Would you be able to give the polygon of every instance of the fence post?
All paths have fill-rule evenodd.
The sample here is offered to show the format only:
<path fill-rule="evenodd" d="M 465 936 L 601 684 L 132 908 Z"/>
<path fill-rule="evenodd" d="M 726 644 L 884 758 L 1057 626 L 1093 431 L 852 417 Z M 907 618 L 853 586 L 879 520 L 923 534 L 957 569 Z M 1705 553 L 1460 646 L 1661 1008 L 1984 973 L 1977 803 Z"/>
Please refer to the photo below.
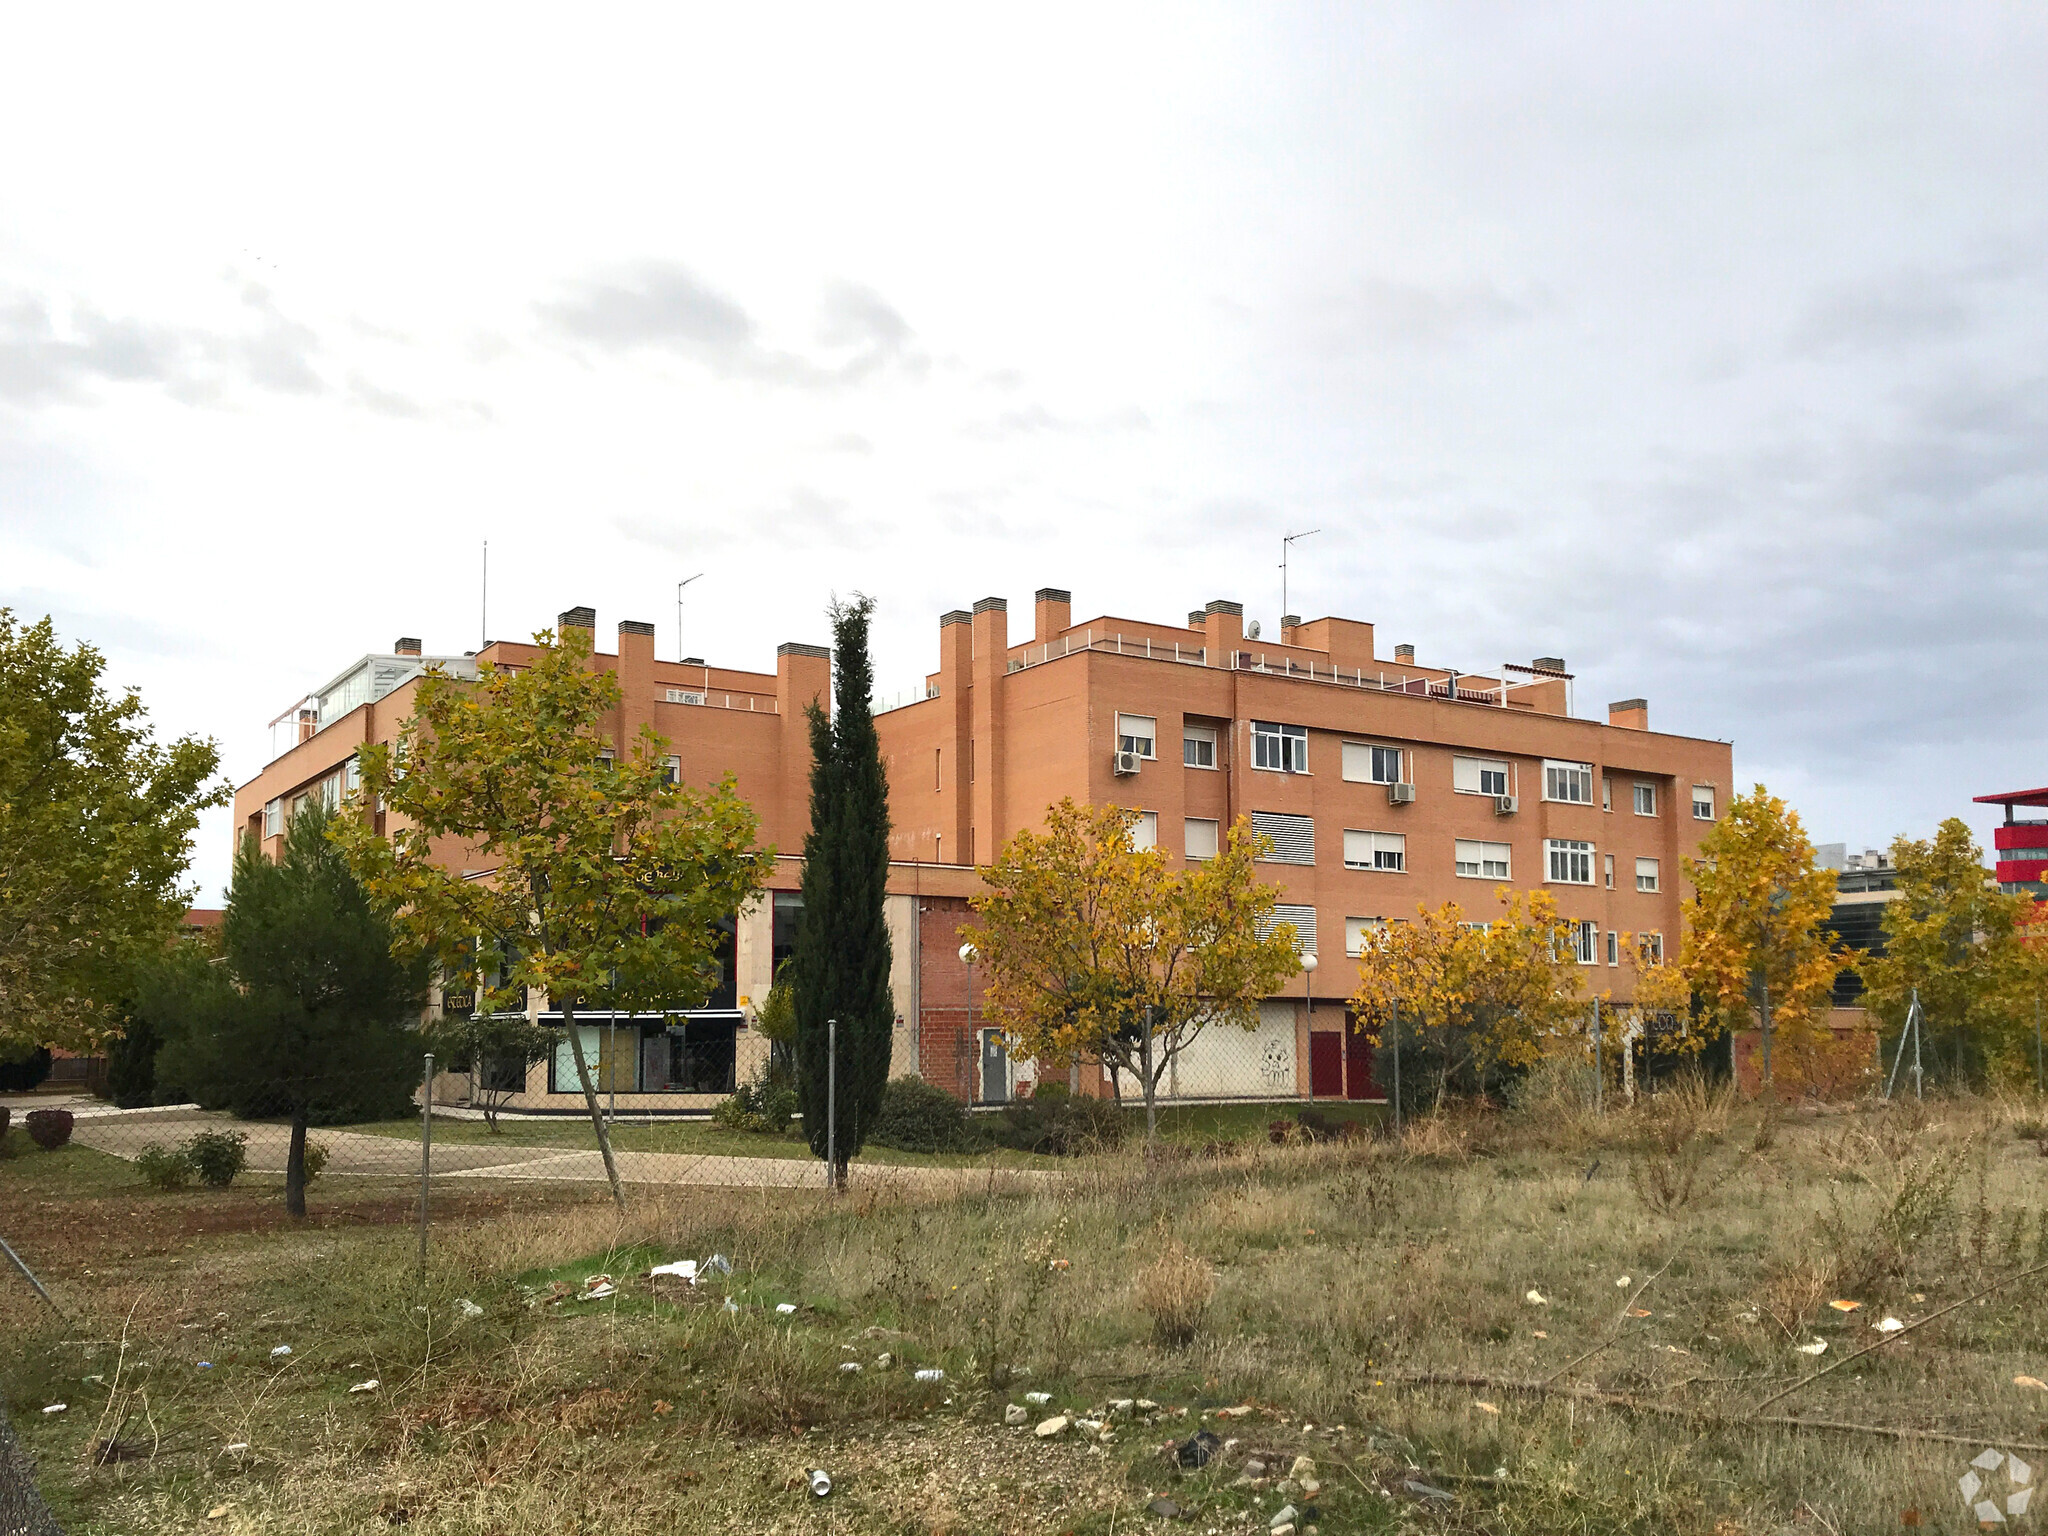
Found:
<path fill-rule="evenodd" d="M 434 1072 L 434 1055 L 430 1052 L 425 1054 L 422 1100 L 422 1141 L 418 1227 L 418 1259 L 420 1274 L 424 1279 L 427 1257 L 431 1163 L 431 1097 Z"/>
<path fill-rule="evenodd" d="M 61 1314 L 62 1310 L 58 1306 L 37 1277 L 4 1238 L 0 1238 L 0 1249 L 24 1277 L 39 1296 Z"/>
<path fill-rule="evenodd" d="M 1397 1139 L 1402 1135 L 1402 1124 L 1399 1022 L 1399 1010 L 1397 1001 L 1391 1005 L 1390 1025 L 1393 1036 L 1392 1061 L 1393 1073 L 1394 1125 Z"/>
<path fill-rule="evenodd" d="M 828 1184 L 836 1193 L 839 1188 L 836 1155 L 836 1018 L 828 1019 L 828 1102 L 827 1111 L 828 1133 Z"/>
<path fill-rule="evenodd" d="M 1593 1012 L 1592 1029 L 1596 1070 L 1595 1101 L 1596 1115 L 1604 1113 L 1604 1059 L 1602 1046 L 1601 1011 L 1599 999 L 1595 998 L 1592 1005 Z"/>
<path fill-rule="evenodd" d="M 2037 1097 L 2042 1096 L 2044 1089 L 2042 1009 L 2041 1000 L 2037 995 L 2035 1008 L 2037 1075 Z"/>

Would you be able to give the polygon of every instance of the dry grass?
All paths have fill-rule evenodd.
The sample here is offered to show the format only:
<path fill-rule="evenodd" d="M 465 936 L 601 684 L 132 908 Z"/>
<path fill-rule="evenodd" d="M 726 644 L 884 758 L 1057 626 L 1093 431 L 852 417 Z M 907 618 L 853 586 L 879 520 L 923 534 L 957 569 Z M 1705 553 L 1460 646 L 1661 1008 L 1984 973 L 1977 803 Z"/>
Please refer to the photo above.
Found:
<path fill-rule="evenodd" d="M 167 1252 L 122 1253 L 122 1210 L 188 1209 L 199 1196 L 126 1192 L 89 1259 L 44 1264 L 77 1322 L 57 1329 L 12 1311 L 0 1350 L 15 1414 L 68 1530 L 498 1533 L 706 1530 L 922 1533 L 1138 1531 L 1148 1499 L 1168 1493 L 1214 1532 L 1262 1531 L 1278 1498 L 1237 1481 L 1250 1448 L 1308 1452 L 1322 1468 L 1321 1530 L 1743 1534 L 1893 1528 L 1911 1508 L 1933 1529 L 1973 1448 L 1790 1432 L 1746 1423 L 1750 1404 L 1868 1342 L 1885 1310 L 1914 1320 L 2048 1254 L 2048 1162 L 2018 1133 L 2033 1105 L 1994 1100 L 1764 1117 L 1697 1084 L 1595 1117 L 1565 1085 L 1556 1126 L 1526 1101 L 1505 1116 L 1425 1118 L 1404 1141 L 1237 1149 L 1148 1166 L 1135 1153 L 1083 1161 L 1067 1185 L 942 1198 L 759 1191 L 640 1191 L 624 1224 L 599 1200 L 537 1202 L 510 1213 L 471 1211 L 439 1226 L 423 1284 L 404 1225 L 204 1229 Z M 1779 1406 L 1816 1417 L 1951 1431 L 1999 1444 L 2048 1440 L 2048 1394 L 2012 1386 L 2015 1375 L 2048 1379 L 2048 1312 L 2035 1292 L 1997 1292 L 1815 1383 Z M 1003 1407 L 1029 1388 L 1074 1411 L 1141 1396 L 1189 1411 L 1097 1447 L 1001 1428 Z M 1633 1415 L 1521 1392 L 1404 1383 L 1423 1371 L 1601 1388 L 1702 1419 Z M 1216 1466 L 1182 1478 L 1157 1450 L 1215 1408 L 1250 1401 L 1258 1413 L 1215 1426 L 1243 1444 Z M 731 1279 L 695 1290 L 650 1286 L 649 1259 L 729 1254 Z M 1434 1513 L 1381 1493 L 1411 1464 L 1441 1476 L 1455 1501 Z M 1662 1210 L 1642 1194 L 1658 1163 L 1691 1159 L 1697 1193 Z M 46 1194 L 9 1210 L 10 1237 L 74 1214 Z M 552 1300 L 599 1270 L 627 1282 L 603 1303 Z M 790 1478 L 823 1462 L 841 1483 L 818 1507 Z M 116 1435 L 152 1454 L 95 1467 L 89 1444 Z"/>

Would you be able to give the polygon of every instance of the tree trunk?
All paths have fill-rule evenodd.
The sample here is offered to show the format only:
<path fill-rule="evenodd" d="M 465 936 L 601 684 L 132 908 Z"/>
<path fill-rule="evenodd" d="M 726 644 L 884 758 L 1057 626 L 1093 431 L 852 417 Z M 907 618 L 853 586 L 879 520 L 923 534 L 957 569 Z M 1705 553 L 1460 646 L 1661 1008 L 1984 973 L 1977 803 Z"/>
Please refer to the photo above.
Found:
<path fill-rule="evenodd" d="M 294 1112 L 291 1128 L 286 1173 L 286 1200 L 288 1215 L 302 1219 L 306 1214 L 305 1189 L 306 1185 L 305 1157 L 308 1122 L 307 1112 L 302 1108 Z"/>
<path fill-rule="evenodd" d="M 1144 1032 L 1141 1042 L 1141 1078 L 1143 1083 L 1146 1114 L 1146 1155 L 1149 1163 L 1156 1157 L 1156 1075 L 1152 1066 L 1153 1040 L 1149 1018 L 1144 1023 Z"/>
<path fill-rule="evenodd" d="M 564 1000 L 561 1006 L 564 1027 L 571 1047 L 580 1086 L 593 1127 L 616 1206 L 622 1215 L 626 1212 L 623 1193 L 608 1132 L 577 1032 L 574 1005 Z"/>
<path fill-rule="evenodd" d="M 1767 979 L 1761 983 L 1760 1022 L 1761 1060 L 1761 1085 L 1768 1089 L 1773 1083 L 1772 1064 L 1772 1050 L 1773 1028 L 1769 985 Z"/>

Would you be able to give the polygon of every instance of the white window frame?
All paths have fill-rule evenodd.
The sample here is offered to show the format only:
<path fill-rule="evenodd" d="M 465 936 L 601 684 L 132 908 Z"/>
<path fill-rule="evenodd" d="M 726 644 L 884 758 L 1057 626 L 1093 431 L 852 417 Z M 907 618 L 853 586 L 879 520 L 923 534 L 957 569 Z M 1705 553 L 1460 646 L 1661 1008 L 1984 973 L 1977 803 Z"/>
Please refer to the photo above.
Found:
<path fill-rule="evenodd" d="M 1346 916 L 1345 921 L 1345 953 L 1348 957 L 1357 958 L 1364 954 L 1366 935 L 1373 934 L 1375 944 L 1382 942 L 1387 928 L 1386 919 L 1379 917 L 1356 917 Z"/>
<path fill-rule="evenodd" d="M 353 793 L 359 790 L 361 785 L 361 770 L 359 757 L 353 755 L 344 762 L 342 770 L 343 789 L 345 793 Z"/>
<path fill-rule="evenodd" d="M 1116 719 L 1118 753 L 1133 753 L 1146 760 L 1156 760 L 1157 718 L 1119 712 Z M 1141 725 L 1149 728 L 1141 731 L 1134 728 Z"/>
<path fill-rule="evenodd" d="M 1635 815 L 1655 818 L 1658 814 L 1657 805 L 1657 786 L 1654 782 L 1637 780 L 1632 782 L 1632 802 Z"/>
<path fill-rule="evenodd" d="M 676 786 L 680 784 L 680 771 L 681 761 L 680 756 L 672 754 L 665 757 L 665 772 L 664 783 L 671 786 Z"/>
<path fill-rule="evenodd" d="M 1615 857 L 1611 854 L 1603 855 L 1603 869 L 1604 887 L 1609 890 L 1615 889 Z"/>
<path fill-rule="evenodd" d="M 1692 788 L 1692 797 L 1693 819 L 1710 822 L 1716 820 L 1715 807 L 1715 786 L 1695 784 Z"/>
<path fill-rule="evenodd" d="M 284 823 L 284 804 L 281 796 L 267 801 L 263 808 L 264 824 L 264 837 L 269 838 L 282 835 Z"/>
<path fill-rule="evenodd" d="M 1406 872 L 1405 853 L 1405 834 L 1388 833 L 1357 829 L 1345 829 L 1344 859 L 1346 869 L 1377 873 Z M 1363 839 L 1362 852 L 1370 858 L 1370 862 L 1354 861 L 1354 838 Z"/>
<path fill-rule="evenodd" d="M 1203 861 L 1216 857 L 1220 850 L 1220 822 L 1214 818 L 1190 818 L 1184 818 L 1184 848 L 1186 857 L 1192 861 Z M 1207 852 L 1197 852 L 1198 842 L 1197 828 L 1206 828 Z"/>
<path fill-rule="evenodd" d="M 1609 967 L 1617 967 L 1619 962 L 1619 931 L 1610 928 L 1606 934 L 1606 962 Z"/>
<path fill-rule="evenodd" d="M 1647 965 L 1659 965 L 1663 963 L 1663 937 L 1661 932 L 1641 932 L 1637 935 L 1638 955 L 1641 962 Z"/>
<path fill-rule="evenodd" d="M 1253 720 L 1250 724 L 1253 748 L 1253 766 L 1256 771 L 1308 774 L 1307 727 L 1280 722 Z"/>
<path fill-rule="evenodd" d="M 1612 798 L 1612 780 L 1610 776 L 1602 775 L 1601 789 L 1602 811 L 1611 813 L 1613 809 Z"/>
<path fill-rule="evenodd" d="M 1136 819 L 1129 828 L 1129 837 L 1133 851 L 1146 851 L 1158 847 L 1158 819 L 1156 811 L 1136 810 Z"/>
<path fill-rule="evenodd" d="M 1410 782 L 1403 774 L 1407 765 L 1405 749 L 1380 743 L 1347 740 L 1342 747 L 1342 776 L 1348 782 L 1379 784 Z M 1393 777 L 1384 777 L 1390 758 Z"/>
<path fill-rule="evenodd" d="M 1636 887 L 1638 892 L 1655 893 L 1661 890 L 1659 861 L 1655 858 L 1639 857 L 1635 861 Z"/>
<path fill-rule="evenodd" d="M 1574 921 L 1572 935 L 1574 956 L 1578 964 L 1589 966 L 1598 964 L 1599 931 L 1596 922 L 1589 920 Z"/>
<path fill-rule="evenodd" d="M 338 772 L 321 779 L 316 789 L 316 796 L 323 809 L 332 814 L 339 809 L 342 796 L 342 774 Z"/>
<path fill-rule="evenodd" d="M 1458 877 L 1491 880 L 1512 880 L 1512 844 L 1484 840 L 1459 838 L 1454 840 L 1454 870 Z M 1489 857 L 1493 850 L 1499 850 L 1503 857 L 1497 861 Z M 1499 862 L 1500 868 L 1497 873 L 1489 872 L 1489 865 Z M 1475 852 L 1477 856 L 1467 859 L 1467 851 Z"/>
<path fill-rule="evenodd" d="M 1453 787 L 1455 793 L 1493 796 L 1511 794 L 1512 766 L 1508 761 L 1466 756 L 1453 756 Z M 1498 780 L 1498 788 L 1489 784 L 1489 778 Z"/>
<path fill-rule="evenodd" d="M 1217 767 L 1218 733 L 1216 727 L 1183 723 L 1183 763 L 1185 767 L 1214 771 Z M 1203 755 L 1200 748 L 1206 748 L 1207 762 L 1192 760 Z"/>
<path fill-rule="evenodd" d="M 1594 769 L 1591 763 L 1545 759 L 1543 766 L 1543 800 L 1561 803 L 1592 805 L 1592 798 Z M 1582 792 L 1578 794 L 1552 792 L 1561 788 L 1568 791 L 1576 789 Z"/>
<path fill-rule="evenodd" d="M 1570 839 L 1545 839 L 1545 883 L 1568 884 L 1590 886 L 1594 884 L 1595 846 L 1590 841 Z M 1560 875 L 1560 866 L 1567 872 Z"/>

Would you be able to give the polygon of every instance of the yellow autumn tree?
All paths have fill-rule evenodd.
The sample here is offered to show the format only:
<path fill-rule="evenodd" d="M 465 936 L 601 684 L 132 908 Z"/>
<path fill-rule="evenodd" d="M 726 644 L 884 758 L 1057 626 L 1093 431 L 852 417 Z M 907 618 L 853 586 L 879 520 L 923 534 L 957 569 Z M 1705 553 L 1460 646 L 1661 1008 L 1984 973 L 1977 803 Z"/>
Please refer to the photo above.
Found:
<path fill-rule="evenodd" d="M 1758 783 L 1749 795 L 1735 797 L 1723 818 L 1702 838 L 1698 857 L 1680 861 L 1695 894 L 1688 900 L 1680 966 L 1685 979 L 1725 1028 L 1746 1027 L 1753 1018 L 1760 1030 L 1762 1082 L 1768 1087 L 1774 1082 L 1774 1044 L 1783 1044 L 1795 1068 L 1804 1055 L 1825 1041 L 1831 986 L 1847 960 L 1827 928 L 1837 886 L 1835 872 L 1820 867 L 1798 814 Z"/>
<path fill-rule="evenodd" d="M 1276 991 L 1300 969 L 1294 926 L 1272 921 L 1276 890 L 1258 878 L 1253 863 L 1264 842 L 1241 817 L 1212 858 L 1174 871 L 1159 849 L 1131 846 L 1136 813 L 1111 805 L 1082 807 L 1065 798 L 1048 810 L 1044 831 L 1020 831 L 998 853 L 973 904 L 979 920 L 965 932 L 986 975 L 988 1017 L 1005 1031 L 1017 1051 L 1058 1068 L 1079 1060 L 1097 1060 L 1137 1079 L 1145 1101 L 1148 1142 L 1156 1137 L 1157 1088 L 1172 1063 L 1203 1030 L 1213 1026 L 1255 1027 L 1260 999 Z"/>
<path fill-rule="evenodd" d="M 1504 886 L 1495 890 L 1501 911 L 1489 919 L 1470 919 L 1455 901 L 1433 909 L 1420 905 L 1415 921 L 1387 924 L 1362 951 L 1352 1008 L 1377 1044 L 1397 1020 L 1405 1070 L 1417 1081 L 1434 1080 L 1437 1097 L 1454 1092 L 1486 1093 L 1502 1074 L 1531 1065 L 1558 1037 L 1577 1031 L 1584 1006 L 1570 920 L 1561 917 L 1548 891 L 1521 893 Z"/>

